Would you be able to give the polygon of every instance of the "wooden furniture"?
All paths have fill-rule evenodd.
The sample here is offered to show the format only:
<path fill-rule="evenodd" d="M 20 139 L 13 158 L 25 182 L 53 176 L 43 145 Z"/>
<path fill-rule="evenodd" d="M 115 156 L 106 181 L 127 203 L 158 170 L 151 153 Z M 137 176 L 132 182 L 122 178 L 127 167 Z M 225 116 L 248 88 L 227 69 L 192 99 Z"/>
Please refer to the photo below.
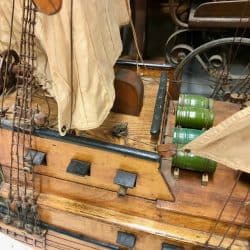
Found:
<path fill-rule="evenodd" d="M 244 102 L 249 94 L 249 89 L 243 89 L 238 81 L 242 75 L 241 70 L 233 72 L 232 68 L 242 66 L 244 69 L 244 56 L 238 52 L 248 50 L 250 43 L 248 36 L 250 24 L 249 22 L 250 8 L 249 0 L 233 0 L 203 1 L 189 0 L 183 1 L 169 0 L 171 16 L 178 29 L 169 37 L 166 43 L 166 60 L 176 66 L 177 65 L 173 79 L 173 85 L 175 85 L 174 97 L 178 98 L 177 93 L 181 92 L 198 93 L 220 100 L 226 100 L 235 102 L 240 101 Z M 211 78 L 214 83 L 212 87 L 208 88 L 210 84 Z M 230 60 L 230 54 L 234 54 L 234 60 Z M 241 96 L 241 98 L 235 98 L 235 96 Z M 203 86 L 200 85 L 202 81 Z"/>
<path fill-rule="evenodd" d="M 180 2 L 182 1 L 169 0 L 170 8 L 170 13 L 172 18 L 176 25 L 185 28 L 215 28 L 217 27 L 222 28 L 249 27 L 248 17 L 250 12 L 250 6 L 247 0 L 223 0 L 213 1 L 209 0 L 205 1 L 194 1 L 196 0 Z"/>
<path fill-rule="evenodd" d="M 130 1 L 131 9 L 132 14 L 131 14 L 134 26 L 135 32 L 136 32 L 138 48 L 141 54 L 143 55 L 144 53 L 146 42 L 146 35 L 147 13 L 147 4 L 148 0 L 132 0 L 134 1 Z M 122 35 L 124 47 L 124 54 L 128 55 L 129 57 L 133 59 L 137 59 L 138 57 L 137 49 L 135 45 L 133 32 L 130 25 L 129 27 L 129 25 L 122 28 Z"/>
<path fill-rule="evenodd" d="M 222 0 L 218 1 L 206 1 L 205 3 L 197 4 L 194 2 L 192 5 L 189 16 L 189 26 L 194 28 L 195 27 L 222 27 L 228 28 L 241 27 L 239 28 L 246 27 L 250 27 L 248 19 L 250 12 L 250 5 L 247 0 L 231 0 L 229 1 Z"/>

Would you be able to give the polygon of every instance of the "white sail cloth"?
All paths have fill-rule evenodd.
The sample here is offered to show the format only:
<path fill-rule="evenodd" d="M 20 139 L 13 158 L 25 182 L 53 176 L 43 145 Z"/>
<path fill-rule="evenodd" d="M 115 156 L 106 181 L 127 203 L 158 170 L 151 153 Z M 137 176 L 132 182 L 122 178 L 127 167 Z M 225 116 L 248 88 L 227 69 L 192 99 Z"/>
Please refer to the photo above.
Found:
<path fill-rule="evenodd" d="M 122 49 L 119 27 L 129 22 L 129 13 L 125 0 L 79 0 L 73 1 L 73 12 L 71 12 L 71 0 L 63 0 L 62 9 L 56 14 L 50 17 L 38 12 L 36 28 L 36 34 L 38 41 L 38 70 L 40 74 L 46 72 L 47 78 L 52 80 L 52 86 L 51 93 L 55 98 L 58 105 L 58 129 L 63 136 L 69 128 L 76 128 L 82 130 L 91 129 L 100 126 L 112 108 L 115 95 L 113 83 L 114 77 L 114 73 L 113 66 L 120 54 Z M 12 1 L 0 1 L 0 50 L 6 49 L 9 39 Z M 20 38 L 22 18 L 22 0 L 15 0 L 14 28 L 12 48 L 18 49 Z M 71 74 L 70 25 L 71 13 L 73 16 L 73 83 L 71 83 Z"/>
<path fill-rule="evenodd" d="M 240 170 L 247 173 L 250 173 L 250 106 L 236 113 L 227 119 L 216 126 L 210 129 L 185 146 L 184 149 L 189 149 L 193 153 L 199 156 L 208 158 L 218 162 L 226 166 L 236 170 Z"/>

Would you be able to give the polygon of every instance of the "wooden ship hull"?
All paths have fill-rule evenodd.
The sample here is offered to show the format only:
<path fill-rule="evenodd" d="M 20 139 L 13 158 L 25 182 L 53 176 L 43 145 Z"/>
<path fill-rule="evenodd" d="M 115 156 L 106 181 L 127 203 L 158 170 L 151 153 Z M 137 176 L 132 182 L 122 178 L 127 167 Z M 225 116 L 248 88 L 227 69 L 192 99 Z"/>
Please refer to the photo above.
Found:
<path fill-rule="evenodd" d="M 230 245 L 240 228 L 239 237 L 234 242 L 232 249 L 249 249 L 249 240 L 250 228 L 248 223 L 241 228 L 247 215 L 246 206 L 241 209 L 235 221 L 231 222 L 240 207 L 248 188 L 248 184 L 242 180 L 238 185 L 219 222 L 216 221 L 234 183 L 236 176 L 236 172 L 223 166 L 218 166 L 214 175 L 209 177 L 208 186 L 202 186 L 200 179 L 201 174 L 183 170 L 178 181 L 173 176 L 171 166 L 171 158 L 158 149 L 172 140 L 173 129 L 175 125 L 175 108 L 176 102 L 165 99 L 159 139 L 152 138 L 150 131 L 156 99 L 160 81 L 158 77 L 144 77 L 145 96 L 143 109 L 138 117 L 112 113 L 100 128 L 92 131 L 88 131 L 84 134 L 60 136 L 56 131 L 38 128 L 33 130 L 32 141 L 32 150 L 45 153 L 45 161 L 40 165 L 34 167 L 34 177 L 35 189 L 38 194 L 39 217 L 46 232 L 44 237 L 28 234 L 23 230 L 0 222 L 1 231 L 36 248 L 55 249 L 188 249 L 203 249 L 212 229 L 215 232 L 209 242 L 210 247 L 216 248 L 226 231 L 221 247 L 226 248 Z M 0 146 L 1 150 L 0 159 L 4 180 L 1 185 L 0 191 L 2 197 L 7 197 L 8 193 L 10 177 L 10 153 L 12 133 L 11 118 L 7 116 L 2 122 L 0 130 Z M 240 109 L 239 105 L 220 102 L 215 102 L 215 125 Z M 110 132 L 112 128 L 118 122 L 128 122 L 129 135 L 126 139 L 113 137 Z M 19 184 L 26 174 L 31 189 L 30 175 L 21 170 L 19 170 Z M 13 169 L 13 175 L 15 180 L 13 185 L 15 190 L 17 181 L 17 169 Z M 171 92 L 171 85 L 168 80 L 165 84 Z M 6 208 L 1 206 L 2 214 L 6 213 Z M 82 163 L 76 167 L 74 161 Z"/>
<path fill-rule="evenodd" d="M 178 127 L 176 111 L 183 70 L 195 58 L 201 59 L 199 53 L 218 46 L 243 44 L 249 46 L 250 42 L 249 38 L 233 37 L 222 38 L 218 27 L 231 28 L 242 23 L 248 28 L 248 6 L 245 14 L 232 19 L 249 1 L 214 1 L 190 7 L 190 15 L 178 16 L 179 5 L 171 0 L 168 9 L 177 26 L 185 28 L 177 31 L 170 36 L 166 44 L 167 60 L 175 64 L 175 70 L 169 65 L 158 65 L 162 72 L 147 69 L 144 63 L 132 62 L 137 68 L 137 74 L 132 75 L 120 73 L 115 82 L 116 98 L 113 111 L 128 111 L 134 116 L 111 112 L 100 127 L 90 130 L 69 130 L 78 126 L 76 117 L 72 120 L 73 112 L 72 107 L 74 101 L 83 105 L 87 98 L 89 107 L 92 103 L 92 83 L 98 83 L 93 96 L 97 97 L 99 93 L 107 91 L 106 95 L 111 95 L 100 81 L 105 81 L 113 92 L 113 66 L 120 52 L 118 44 L 112 44 L 115 36 L 120 45 L 120 24 L 111 22 L 118 18 L 102 21 L 109 24 L 107 28 L 110 34 L 110 38 L 104 34 L 93 40 L 91 36 L 97 33 L 108 33 L 104 28 L 97 31 L 101 26 L 93 20 L 86 22 L 86 30 L 75 32 L 73 21 L 75 8 L 82 15 L 76 15 L 81 21 L 85 18 L 84 13 L 92 17 L 95 12 L 99 14 L 105 9 L 98 9 L 99 3 L 93 7 L 90 2 L 84 12 L 75 7 L 84 6 L 83 2 L 79 0 L 75 6 L 60 0 L 47 1 L 33 0 L 25 0 L 22 5 L 18 2 L 23 17 L 21 22 L 14 14 L 15 4 L 3 7 L 3 15 L 8 11 L 11 17 L 9 48 L 1 54 L 0 90 L 4 97 L 0 111 L 0 231 L 36 249 L 126 249 L 149 250 L 208 249 L 249 249 L 250 224 L 249 217 L 249 174 L 245 175 L 219 164 L 215 172 L 208 174 L 206 170 L 195 172 L 173 166 L 174 158 L 180 150 L 173 140 L 174 127 Z M 52 66 L 50 74 L 59 94 L 63 88 L 63 97 L 58 100 L 54 92 L 50 93 L 55 99 L 42 90 L 36 73 L 35 62 L 35 23 L 42 25 L 40 45 L 53 46 L 48 64 Z M 80 76 L 87 74 L 82 83 L 89 80 L 84 97 L 77 102 L 72 95 L 80 89 L 72 89 L 81 82 L 74 83 L 74 52 L 80 57 L 76 61 L 78 70 L 82 68 L 82 58 L 78 50 L 74 51 L 84 38 L 81 36 L 75 44 L 73 38 L 78 32 L 92 43 L 83 45 L 88 49 L 82 51 L 82 56 L 91 60 L 83 67 L 87 68 L 86 72 L 78 72 Z M 196 48 L 184 45 L 175 46 L 175 37 L 198 28 L 216 28 L 215 36 L 206 35 L 210 40 Z M 217 77 L 218 84 L 230 79 L 231 75 L 224 73 L 224 56 L 212 55 L 203 69 L 210 76 Z M 240 110 L 241 106 L 227 102 L 214 101 L 214 126 Z M 144 35 L 143 24 L 146 18 L 146 4 L 136 0 L 135 29 L 139 30 L 139 41 L 136 47 L 143 49 Z M 12 48 L 11 39 L 15 22 L 22 26 L 19 56 Z M 216 92 L 224 91 L 222 96 L 239 101 L 242 92 L 237 92 L 233 99 L 227 88 L 223 86 Z M 121 8 L 124 12 L 124 23 L 132 23 L 130 5 L 126 3 L 127 9 Z M 47 19 L 43 16 L 36 22 L 36 10 L 48 15 L 59 15 Z M 59 110 L 64 98 L 68 98 L 65 113 Z M 98 62 L 98 75 L 91 64 L 93 57 Z M 98 49 L 104 44 L 105 40 L 112 40 L 111 47 Z M 118 60 L 117 65 L 125 67 L 132 63 L 123 63 L 127 60 Z M 114 62 L 108 58 L 115 46 L 117 50 L 113 58 Z M 60 49 L 70 52 L 69 58 L 64 57 Z M 67 76 L 58 79 L 59 71 Z M 249 92 L 247 88 L 243 96 L 244 101 Z M 185 50 L 174 54 L 176 48 Z M 105 61 L 110 67 L 104 71 Z M 59 33 L 56 32 L 54 24 L 58 25 Z M 93 113 L 99 114 L 92 104 Z M 52 26 L 47 25 L 48 20 L 52 21 Z M 214 12 L 218 5 L 220 12 Z M 236 80 L 243 80 L 241 74 Z M 213 85 L 215 90 L 221 85 Z M 117 33 L 113 35 L 112 26 Z M 203 29 L 202 38 L 207 31 Z M 143 85 L 138 76 L 142 76 Z M 96 82 L 90 80 L 99 77 Z M 114 8 L 109 13 L 114 15 Z M 243 89 L 247 87 L 243 81 Z M 37 114 L 41 116 L 35 121 Z M 62 83 L 68 77 L 68 82 Z M 189 52 L 185 54 L 186 47 Z M 4 95 L 8 89 L 8 95 Z"/>

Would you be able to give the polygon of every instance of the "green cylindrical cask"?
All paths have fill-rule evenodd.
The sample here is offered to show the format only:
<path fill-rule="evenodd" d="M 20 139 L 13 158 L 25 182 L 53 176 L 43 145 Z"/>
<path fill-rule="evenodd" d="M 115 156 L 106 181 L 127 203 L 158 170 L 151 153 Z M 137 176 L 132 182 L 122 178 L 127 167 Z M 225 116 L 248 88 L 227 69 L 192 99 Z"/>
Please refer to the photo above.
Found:
<path fill-rule="evenodd" d="M 211 127 L 212 127 L 214 119 L 214 114 L 213 110 L 193 107 L 187 106 L 179 106 L 178 104 L 176 115 L 176 125 L 180 125 L 182 127 L 197 129 L 201 129 L 205 128 L 207 129 Z"/>
<path fill-rule="evenodd" d="M 180 148 L 180 144 L 178 147 L 178 149 L 176 154 L 172 159 L 172 165 L 179 168 L 189 170 L 201 172 L 213 173 L 216 169 L 217 163 L 214 161 L 208 159 L 193 155 L 192 153 L 182 151 Z"/>
<path fill-rule="evenodd" d="M 181 106 L 190 106 L 199 108 L 212 109 L 213 109 L 214 103 L 213 99 L 198 95 L 186 94 L 180 94 L 178 104 Z"/>
<path fill-rule="evenodd" d="M 174 128 L 173 139 L 173 143 L 176 144 L 186 144 L 190 142 L 196 138 L 197 137 L 201 135 L 204 131 L 204 130 L 191 129 L 185 128 L 176 128 L 178 127 Z"/>

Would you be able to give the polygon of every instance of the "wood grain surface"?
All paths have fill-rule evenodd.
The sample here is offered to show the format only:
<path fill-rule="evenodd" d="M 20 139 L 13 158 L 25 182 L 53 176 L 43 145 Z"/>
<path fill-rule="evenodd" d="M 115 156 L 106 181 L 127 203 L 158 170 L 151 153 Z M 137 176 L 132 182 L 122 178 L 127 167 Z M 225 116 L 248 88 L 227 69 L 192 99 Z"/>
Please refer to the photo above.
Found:
<path fill-rule="evenodd" d="M 188 214 L 201 217 L 216 219 L 218 216 L 236 180 L 237 172 L 219 164 L 213 176 L 209 176 L 209 181 L 207 186 L 201 186 L 201 174 L 183 170 L 181 170 L 179 180 L 174 180 L 171 170 L 171 158 L 168 159 L 164 159 L 162 163 L 162 170 L 171 190 L 175 197 L 175 202 L 158 201 L 157 206 L 158 208 L 170 211 Z M 234 216 L 237 212 L 239 208 L 240 212 L 235 221 L 236 223 L 241 224 L 245 221 L 247 214 L 245 205 L 240 210 L 243 199 L 247 194 L 250 183 L 241 179 L 236 188 L 222 216 L 221 220 L 229 222 L 232 221 Z M 240 106 L 236 104 L 215 101 L 214 107 L 215 115 L 214 125 L 216 125 L 231 115 L 240 110 Z M 172 102 L 169 107 L 169 113 L 165 141 L 167 143 L 171 143 L 172 139 L 173 129 L 175 125 L 175 116 L 174 111 L 176 106 L 176 102 Z M 247 200 L 250 200 L 250 196 L 249 194 Z"/>
<path fill-rule="evenodd" d="M 159 162 L 150 161 L 128 156 L 124 154 L 115 153 L 99 149 L 90 148 L 68 143 L 32 136 L 33 149 L 46 153 L 47 166 L 38 166 L 35 168 L 35 172 L 48 176 L 52 176 L 56 178 L 63 179 L 82 184 L 102 188 L 113 191 L 118 191 L 120 187 L 114 183 L 114 179 L 118 170 L 123 170 L 137 174 L 136 186 L 132 189 L 128 189 L 128 194 L 154 200 L 156 199 L 173 200 L 173 198 L 159 170 Z M 2 165 L 10 166 L 11 130 L 0 129 L 0 147 L 2 151 L 0 155 L 0 161 Z M 66 171 L 68 166 L 72 159 L 90 162 L 91 164 L 91 172 L 90 176 L 80 176 L 69 173 Z"/>
<path fill-rule="evenodd" d="M 115 211 L 93 206 L 86 203 L 82 203 L 52 195 L 41 194 L 39 198 L 39 204 L 41 209 L 40 213 L 42 220 L 58 226 L 58 227 L 67 228 L 76 232 L 81 232 L 87 235 L 91 235 L 98 239 L 105 239 L 111 243 L 115 243 L 118 231 L 123 231 L 135 234 L 137 238 L 136 249 L 160 249 L 161 244 L 165 241 L 176 242 L 178 239 L 178 243 L 184 245 L 202 245 L 207 240 L 208 234 L 200 231 L 192 230 L 183 227 L 152 221 L 146 218 L 140 218 Z M 237 240 L 234 246 L 234 249 L 248 249 L 248 242 Z M 211 241 L 211 245 L 218 244 L 220 238 L 216 234 Z M 222 246 L 225 247 L 230 243 L 230 239 L 226 238 Z"/>
<path fill-rule="evenodd" d="M 107 142 L 123 145 L 134 148 L 148 150 L 146 151 L 156 152 L 157 139 L 151 138 L 150 129 L 153 116 L 155 101 L 159 85 L 159 76 L 144 76 L 142 79 L 144 86 L 144 95 L 143 106 L 139 116 L 134 116 L 110 112 L 110 113 L 102 125 L 95 129 L 84 131 L 75 130 L 76 134 L 79 135 Z M 42 90 L 36 90 L 33 96 L 32 104 L 33 110 L 39 109 L 39 110 L 48 115 L 49 125 L 50 129 L 57 130 L 57 104 L 54 99 L 49 97 Z M 117 138 L 112 135 L 112 130 L 114 126 L 121 123 L 128 123 L 128 137 Z M 13 111 L 15 96 L 15 92 L 6 97 L 4 102 L 4 106 L 9 108 L 6 118 L 11 122 L 13 115 Z"/>

